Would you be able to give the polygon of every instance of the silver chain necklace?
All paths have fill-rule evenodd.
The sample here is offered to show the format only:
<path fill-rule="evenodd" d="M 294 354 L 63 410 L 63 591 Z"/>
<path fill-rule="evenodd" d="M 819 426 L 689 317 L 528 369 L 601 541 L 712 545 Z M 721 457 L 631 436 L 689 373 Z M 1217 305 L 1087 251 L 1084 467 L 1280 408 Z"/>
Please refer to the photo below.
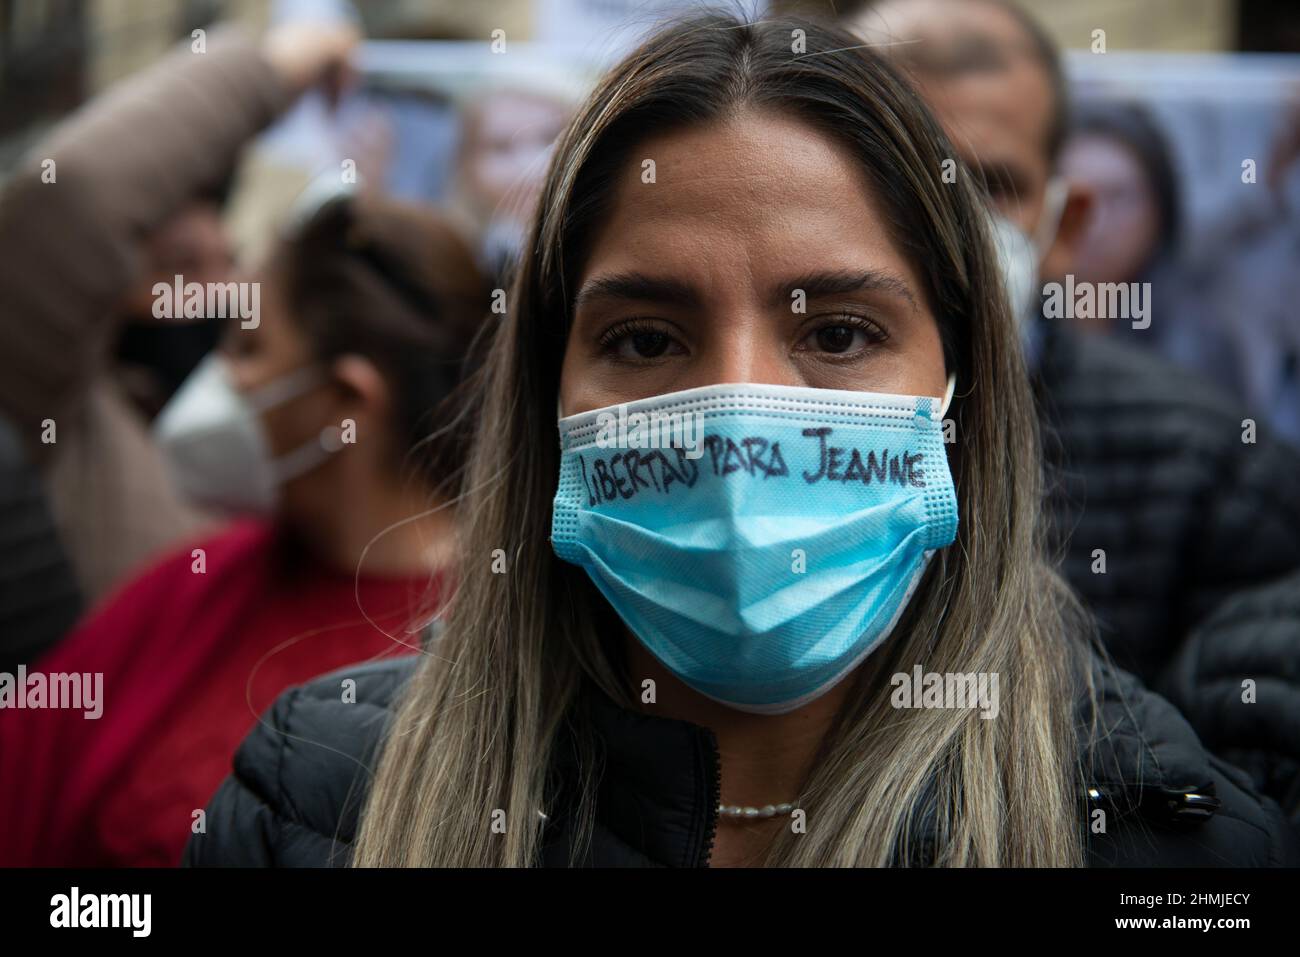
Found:
<path fill-rule="evenodd" d="M 722 817 L 748 819 L 762 819 L 791 813 L 795 810 L 796 804 L 787 802 L 775 805 L 769 805 L 758 807 L 719 804 L 717 808 L 718 815 Z"/>

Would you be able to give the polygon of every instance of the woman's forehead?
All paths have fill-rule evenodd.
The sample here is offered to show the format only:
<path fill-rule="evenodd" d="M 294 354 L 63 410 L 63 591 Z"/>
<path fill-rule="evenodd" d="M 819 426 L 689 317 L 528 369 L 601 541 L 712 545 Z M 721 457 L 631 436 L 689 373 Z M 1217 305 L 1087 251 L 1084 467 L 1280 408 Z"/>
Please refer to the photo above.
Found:
<path fill-rule="evenodd" d="M 751 111 L 723 121 L 652 136 L 632 150 L 617 174 L 609 215 L 598 225 L 578 287 L 599 273 L 654 272 L 682 276 L 704 285 L 744 282 L 767 286 L 786 276 L 867 269 L 892 273 L 918 292 L 916 272 L 897 249 L 862 164 L 845 146 L 801 120 L 770 111 Z"/>

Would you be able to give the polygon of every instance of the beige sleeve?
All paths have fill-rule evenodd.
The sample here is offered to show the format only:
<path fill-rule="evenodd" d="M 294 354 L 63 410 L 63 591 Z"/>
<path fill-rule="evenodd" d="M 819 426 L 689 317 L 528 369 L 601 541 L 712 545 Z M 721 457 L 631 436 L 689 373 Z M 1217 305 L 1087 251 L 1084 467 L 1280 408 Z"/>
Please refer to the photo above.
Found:
<path fill-rule="evenodd" d="M 103 368 L 114 331 L 108 321 L 112 308 L 140 268 L 141 242 L 197 191 L 228 173 L 245 143 L 287 105 L 292 96 L 253 41 L 230 29 L 211 32 L 205 53 L 192 52 L 188 42 L 151 68 L 125 81 L 76 112 L 33 150 L 0 191 L 0 413 L 8 417 L 37 460 L 45 460 L 52 449 L 40 442 L 41 421 L 48 418 L 59 423 L 59 439 L 80 424 L 59 419 L 77 409 Z"/>

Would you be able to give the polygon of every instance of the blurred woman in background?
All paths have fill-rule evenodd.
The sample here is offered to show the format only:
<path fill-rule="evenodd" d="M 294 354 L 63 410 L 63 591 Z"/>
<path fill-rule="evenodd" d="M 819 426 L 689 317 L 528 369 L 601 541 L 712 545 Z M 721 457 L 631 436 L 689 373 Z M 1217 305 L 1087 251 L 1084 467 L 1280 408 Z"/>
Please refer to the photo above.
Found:
<path fill-rule="evenodd" d="M 1215 381 L 1230 394 L 1241 395 L 1235 360 L 1236 350 L 1221 319 L 1209 308 L 1208 270 L 1192 268 L 1183 255 L 1182 184 L 1166 138 L 1151 112 L 1137 103 L 1097 103 L 1081 109 L 1074 116 L 1071 134 L 1062 151 L 1059 168 L 1066 178 L 1088 185 L 1094 198 L 1092 218 L 1080 244 L 1073 271 L 1077 283 L 1149 283 L 1153 317 L 1149 328 L 1134 329 L 1128 320 L 1109 316 L 1077 320 L 1083 327 L 1132 342 Z"/>
<path fill-rule="evenodd" d="M 184 495 L 204 505 L 256 515 L 158 562 L 110 598 L 34 670 L 103 674 L 102 717 L 85 721 L 80 711 L 4 711 L 0 718 L 0 863 L 15 865 L 175 865 L 191 829 L 202 830 L 200 810 L 226 772 L 235 746 L 262 710 L 286 687 L 347 663 L 416 649 L 416 635 L 445 597 L 454 534 L 449 510 L 467 436 L 467 409 L 452 398 L 487 299 L 470 252 L 441 218 L 423 209 L 370 196 L 330 195 L 281 243 L 261 276 L 262 308 L 254 329 L 233 324 L 222 352 L 204 360 L 157 419 L 154 433 Z"/>

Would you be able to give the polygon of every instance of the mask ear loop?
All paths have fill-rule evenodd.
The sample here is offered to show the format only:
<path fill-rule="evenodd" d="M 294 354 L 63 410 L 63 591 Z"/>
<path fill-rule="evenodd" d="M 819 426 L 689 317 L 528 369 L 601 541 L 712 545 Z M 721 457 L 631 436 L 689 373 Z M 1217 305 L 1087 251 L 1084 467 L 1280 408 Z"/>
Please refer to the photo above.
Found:
<path fill-rule="evenodd" d="M 252 411 L 259 413 L 268 411 L 306 394 L 326 380 L 322 369 L 315 365 L 308 365 L 296 369 L 258 387 L 243 395 L 244 400 Z"/>
<path fill-rule="evenodd" d="M 955 391 L 955 373 L 948 375 L 946 388 L 941 409 L 938 418 L 942 419 L 946 414 L 948 410 Z"/>
<path fill-rule="evenodd" d="M 1044 207 L 1044 214 L 1035 228 L 1032 240 L 1037 264 L 1041 261 L 1057 237 L 1069 194 L 1069 185 L 1061 176 L 1053 176 L 1046 185 Z"/>

